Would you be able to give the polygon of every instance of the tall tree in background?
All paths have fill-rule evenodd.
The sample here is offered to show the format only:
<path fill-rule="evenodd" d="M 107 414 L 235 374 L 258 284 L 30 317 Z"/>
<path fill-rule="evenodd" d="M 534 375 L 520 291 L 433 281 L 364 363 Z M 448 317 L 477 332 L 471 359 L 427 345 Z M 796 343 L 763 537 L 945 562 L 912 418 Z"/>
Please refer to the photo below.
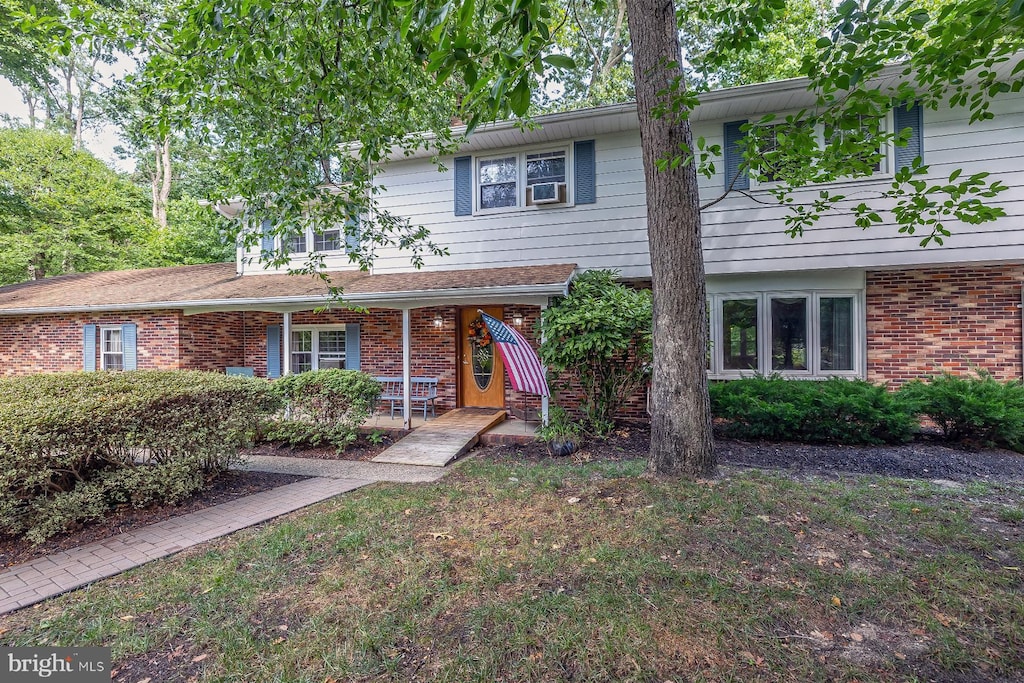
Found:
<path fill-rule="evenodd" d="M 74 149 L 71 137 L 58 132 L 23 128 L 0 130 L 0 187 L 5 188 L 11 201 L 0 208 L 0 285 L 60 274 L 129 267 L 142 264 L 142 248 L 150 229 L 145 198 L 137 186 L 121 177 L 87 152 Z"/>
<path fill-rule="evenodd" d="M 554 49 L 573 60 L 575 67 L 565 70 L 547 69 L 538 94 L 541 112 L 557 111 L 633 100 L 633 84 L 630 41 L 627 22 L 625 0 L 611 0 L 605 4 L 587 2 L 583 0 L 570 0 L 566 4 L 552 6 L 562 28 L 554 36 Z"/>

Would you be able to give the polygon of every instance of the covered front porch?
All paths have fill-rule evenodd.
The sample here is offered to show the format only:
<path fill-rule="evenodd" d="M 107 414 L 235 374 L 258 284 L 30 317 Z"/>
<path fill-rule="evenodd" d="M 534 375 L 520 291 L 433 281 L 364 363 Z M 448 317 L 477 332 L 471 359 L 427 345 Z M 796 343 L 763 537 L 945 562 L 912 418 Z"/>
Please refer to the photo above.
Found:
<path fill-rule="evenodd" d="M 377 378 L 392 378 L 385 414 L 372 417 L 378 429 L 387 416 L 387 428 L 413 429 L 421 418 L 460 408 L 491 408 L 541 420 L 547 416 L 547 399 L 519 394 L 511 390 L 500 357 L 480 332 L 481 310 L 513 327 L 536 348 L 540 344 L 539 319 L 551 296 L 565 295 L 574 267 L 568 266 L 437 272 L 367 277 L 358 287 L 346 286 L 339 301 L 320 296 L 287 301 L 269 299 L 237 305 L 193 306 L 183 312 L 182 330 L 196 339 L 215 327 L 224 345 L 233 344 L 237 351 L 234 361 L 221 354 L 226 366 L 237 372 L 271 378 L 311 370 L 331 368 L 358 369 Z M 429 384 L 437 391 L 428 406 L 416 390 L 419 384 Z M 255 275 L 245 278 L 257 282 L 295 276 Z M 430 275 L 427 281 L 408 281 L 416 275 Z M 234 329 L 230 343 L 225 337 L 224 329 Z"/>

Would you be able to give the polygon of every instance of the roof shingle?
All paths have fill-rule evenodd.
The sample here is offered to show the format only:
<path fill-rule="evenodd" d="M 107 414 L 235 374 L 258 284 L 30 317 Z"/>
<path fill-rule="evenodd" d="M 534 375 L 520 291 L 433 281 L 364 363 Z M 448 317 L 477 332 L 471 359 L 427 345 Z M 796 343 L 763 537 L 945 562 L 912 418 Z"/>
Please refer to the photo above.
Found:
<path fill-rule="evenodd" d="M 266 274 L 236 275 L 234 262 L 148 269 L 72 274 L 0 287 L 0 314 L 13 314 L 29 309 L 86 309 L 123 308 L 127 306 L 173 308 L 175 304 L 199 305 L 237 301 L 251 304 L 252 300 L 324 302 L 328 295 L 328 286 L 321 278 L 310 275 Z M 371 275 L 360 271 L 329 272 L 330 284 L 341 288 L 345 299 L 371 298 L 375 295 L 408 293 L 411 300 L 419 293 L 465 290 L 523 286 L 565 285 L 575 269 L 575 264 L 550 265 L 439 271 L 420 271 Z"/>

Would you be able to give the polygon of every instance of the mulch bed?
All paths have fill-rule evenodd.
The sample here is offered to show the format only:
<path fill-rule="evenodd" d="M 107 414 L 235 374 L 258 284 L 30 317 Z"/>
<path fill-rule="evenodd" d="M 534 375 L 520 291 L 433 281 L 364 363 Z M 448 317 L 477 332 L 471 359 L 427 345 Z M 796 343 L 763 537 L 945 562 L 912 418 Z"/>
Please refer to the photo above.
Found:
<path fill-rule="evenodd" d="M 293 446 L 277 443 L 264 443 L 244 452 L 251 455 L 292 457 L 333 460 L 358 461 L 368 461 L 375 457 L 406 434 L 397 432 L 393 434 L 381 435 L 379 442 L 375 443 L 362 436 L 340 453 L 333 446 Z"/>
<path fill-rule="evenodd" d="M 49 539 L 41 545 L 34 547 L 22 538 L 0 537 L 0 568 L 26 562 L 34 558 L 73 548 L 110 537 L 130 530 L 196 511 L 308 478 L 303 476 L 271 473 L 229 470 L 213 481 L 209 487 L 186 501 L 176 505 L 163 505 L 140 509 L 125 507 L 118 509 L 104 519 L 82 525 L 76 529 Z"/>
<path fill-rule="evenodd" d="M 788 443 L 749 442 L 716 438 L 716 451 L 720 465 L 783 470 L 792 473 L 821 476 L 853 473 L 933 480 L 967 481 L 980 480 L 1024 482 L 1024 455 L 1001 449 L 963 450 L 925 439 L 898 446 L 855 446 Z M 616 430 L 609 438 L 590 441 L 568 459 L 576 462 L 611 461 L 646 458 L 650 440 L 650 431 L 642 426 Z M 547 452 L 545 444 L 539 443 L 496 446 L 476 450 L 481 456 L 504 461 L 525 460 L 532 462 L 565 462 L 567 458 L 552 458 Z"/>

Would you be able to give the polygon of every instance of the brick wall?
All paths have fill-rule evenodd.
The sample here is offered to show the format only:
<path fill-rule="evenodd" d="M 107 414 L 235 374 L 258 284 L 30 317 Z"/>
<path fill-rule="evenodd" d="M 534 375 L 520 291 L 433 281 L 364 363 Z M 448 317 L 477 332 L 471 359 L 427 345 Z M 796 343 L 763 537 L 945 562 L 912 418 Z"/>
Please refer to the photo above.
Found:
<path fill-rule="evenodd" d="M 867 341 L 867 378 L 874 382 L 889 382 L 895 387 L 909 380 L 945 371 L 957 374 L 967 374 L 984 369 L 1000 379 L 1019 379 L 1022 373 L 1021 336 L 1021 284 L 1024 279 L 1024 265 L 998 265 L 869 272 L 866 279 Z"/>
<path fill-rule="evenodd" d="M 227 366 L 242 366 L 244 360 L 243 347 L 248 335 L 245 318 L 246 314 L 242 312 L 222 312 L 182 316 L 179 324 L 180 368 L 185 369 L 224 372 Z M 265 341 L 266 332 L 264 326 L 260 333 Z"/>
<path fill-rule="evenodd" d="M 455 343 L 456 310 L 453 306 L 413 309 L 410 318 L 411 346 L 411 371 L 413 376 L 439 377 L 437 408 L 447 410 L 455 407 L 457 399 Z M 361 370 L 375 376 L 402 376 L 402 312 L 397 310 L 371 309 L 366 314 L 342 309 L 334 309 L 320 313 L 300 312 L 292 314 L 292 325 L 317 325 L 360 323 L 360 352 Z M 438 314 L 442 317 L 442 327 L 436 327 L 433 321 Z M 264 340 L 262 366 L 265 372 L 265 344 Z M 279 315 L 274 322 L 269 324 L 281 324 Z"/>
<path fill-rule="evenodd" d="M 7 375 L 82 370 L 82 326 L 86 324 L 115 325 L 131 322 L 138 324 L 138 360 L 140 369 L 191 369 L 222 372 L 226 366 L 252 366 L 257 376 L 266 377 L 266 330 L 269 325 L 283 325 L 281 313 L 259 312 L 226 312 L 185 315 L 180 311 L 136 311 L 127 313 L 90 315 L 79 314 L 0 317 L 0 373 Z M 438 409 L 452 409 L 458 404 L 458 310 L 455 306 L 414 309 L 411 314 L 412 375 L 439 377 Z M 337 309 L 319 313 L 308 311 L 292 314 L 292 325 L 323 325 L 360 323 L 361 370 L 373 375 L 402 376 L 402 311 L 373 309 L 366 313 Z M 503 307 L 503 321 L 512 326 L 515 313 L 523 314 L 523 325 L 518 329 L 535 347 L 539 346 L 539 307 L 511 305 Z M 524 405 L 531 416 L 540 410 L 541 398 L 513 392 L 507 378 L 503 377 L 506 407 L 521 417 Z M 642 396 L 632 403 L 626 414 L 633 417 L 642 415 Z M 573 406 L 578 400 L 571 390 L 556 398 L 564 405 Z M 439 328 L 434 321 L 439 315 L 443 323 Z"/>
<path fill-rule="evenodd" d="M 138 327 L 138 369 L 171 369 L 179 366 L 178 336 L 181 315 L 179 311 L 133 311 L 124 313 L 90 314 L 86 313 L 13 316 L 0 316 L 0 375 L 21 375 L 48 372 L 76 371 L 83 369 L 83 326 L 90 323 L 99 326 L 115 326 L 127 323 L 136 323 Z"/>

